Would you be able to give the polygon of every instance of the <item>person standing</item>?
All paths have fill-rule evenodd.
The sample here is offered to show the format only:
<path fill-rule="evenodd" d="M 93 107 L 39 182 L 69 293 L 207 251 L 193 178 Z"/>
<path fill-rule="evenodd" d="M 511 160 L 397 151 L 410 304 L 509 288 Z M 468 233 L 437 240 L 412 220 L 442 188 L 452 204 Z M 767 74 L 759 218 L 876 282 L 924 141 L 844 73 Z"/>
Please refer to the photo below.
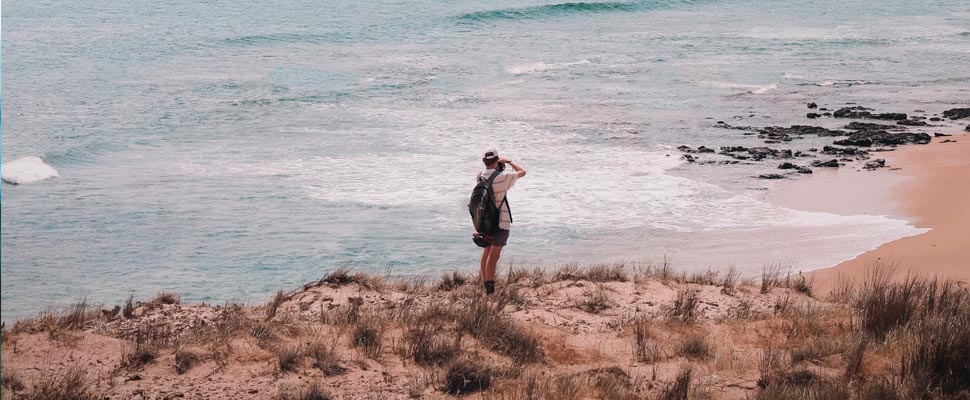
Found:
<path fill-rule="evenodd" d="M 493 198 L 495 205 L 500 211 L 499 226 L 497 232 L 491 236 L 490 243 L 483 247 L 480 265 L 480 276 L 487 294 L 494 294 L 495 286 L 496 267 L 502 251 L 508 240 L 512 221 L 511 215 L 506 196 L 508 190 L 512 188 L 517 180 L 526 175 L 526 170 L 507 157 L 500 157 L 495 149 L 490 149 L 484 152 L 482 160 L 486 168 L 476 177 L 477 181 L 483 181 L 489 179 L 496 170 L 501 171 L 492 181 Z M 511 167 L 511 171 L 504 169 L 506 164 Z"/>

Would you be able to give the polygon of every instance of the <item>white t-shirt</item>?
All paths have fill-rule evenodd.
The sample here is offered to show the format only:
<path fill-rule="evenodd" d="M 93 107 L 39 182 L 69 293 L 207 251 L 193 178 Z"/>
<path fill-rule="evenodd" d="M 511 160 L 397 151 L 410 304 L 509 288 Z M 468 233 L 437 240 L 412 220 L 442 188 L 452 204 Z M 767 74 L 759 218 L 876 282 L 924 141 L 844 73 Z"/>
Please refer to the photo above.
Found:
<path fill-rule="evenodd" d="M 511 228 L 511 218 L 509 208 L 507 203 L 503 203 L 506 193 L 515 183 L 518 177 L 518 172 L 508 168 L 497 176 L 492 184 L 493 193 L 493 197 L 496 207 L 500 207 L 500 215 L 499 228 L 507 230 Z M 495 169 L 486 169 L 481 172 L 479 176 L 481 180 L 487 180 L 493 173 Z"/>

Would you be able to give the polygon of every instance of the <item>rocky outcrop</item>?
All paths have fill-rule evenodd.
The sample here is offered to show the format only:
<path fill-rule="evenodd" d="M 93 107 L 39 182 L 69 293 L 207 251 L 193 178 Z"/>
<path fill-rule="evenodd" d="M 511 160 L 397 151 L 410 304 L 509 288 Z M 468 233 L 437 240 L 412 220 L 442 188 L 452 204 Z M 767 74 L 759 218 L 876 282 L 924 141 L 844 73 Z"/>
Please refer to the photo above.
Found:
<path fill-rule="evenodd" d="M 903 113 L 872 113 L 873 109 L 860 106 L 855 106 L 851 107 L 844 107 L 834 112 L 832 117 L 839 118 L 851 118 L 889 120 L 903 120 L 907 119 L 907 114 Z"/>
<path fill-rule="evenodd" d="M 883 159 L 877 159 L 869 161 L 865 164 L 864 168 L 868 170 L 872 170 L 880 168 L 885 167 L 885 160 Z"/>
<path fill-rule="evenodd" d="M 812 164 L 813 167 L 839 167 L 840 165 L 837 159 L 830 159 L 832 160 L 824 161 L 813 161 Z"/>
<path fill-rule="evenodd" d="M 970 108 L 955 108 L 944 111 L 942 114 L 944 118 L 948 118 L 954 120 L 965 118 L 970 118 Z"/>
<path fill-rule="evenodd" d="M 833 142 L 835 145 L 869 147 L 874 145 L 887 146 L 893 146 L 911 143 L 916 144 L 928 144 L 931 139 L 928 134 L 920 132 L 916 133 L 910 132 L 889 132 L 881 130 L 877 131 L 860 131 L 844 139 Z"/>

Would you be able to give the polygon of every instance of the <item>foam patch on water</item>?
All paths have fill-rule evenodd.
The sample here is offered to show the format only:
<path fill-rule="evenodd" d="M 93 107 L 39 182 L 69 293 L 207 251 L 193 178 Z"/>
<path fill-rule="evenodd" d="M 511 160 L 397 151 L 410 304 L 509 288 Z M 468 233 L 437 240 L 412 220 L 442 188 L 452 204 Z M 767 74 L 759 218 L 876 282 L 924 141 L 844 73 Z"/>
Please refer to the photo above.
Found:
<path fill-rule="evenodd" d="M 591 62 L 585 59 L 580 61 L 574 62 L 552 63 L 538 62 L 514 65 L 506 68 L 506 72 L 513 75 L 532 74 L 552 70 L 564 69 L 572 66 L 589 64 Z"/>
<path fill-rule="evenodd" d="M 52 167 L 46 164 L 39 157 L 27 156 L 2 164 L 2 172 L 0 172 L 0 178 L 5 182 L 16 185 L 36 182 L 59 176 L 58 172 Z"/>

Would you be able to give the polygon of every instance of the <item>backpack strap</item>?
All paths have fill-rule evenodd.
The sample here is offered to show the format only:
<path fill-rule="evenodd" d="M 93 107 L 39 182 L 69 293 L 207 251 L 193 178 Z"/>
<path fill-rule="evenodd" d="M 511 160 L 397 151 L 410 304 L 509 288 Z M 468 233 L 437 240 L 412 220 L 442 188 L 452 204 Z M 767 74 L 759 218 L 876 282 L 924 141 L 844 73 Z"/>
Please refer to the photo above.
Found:
<path fill-rule="evenodd" d="M 503 198 L 503 204 L 505 205 L 509 212 L 510 224 L 514 222 L 512 216 L 511 210 L 509 204 L 507 200 L 507 192 L 506 194 Z"/>

